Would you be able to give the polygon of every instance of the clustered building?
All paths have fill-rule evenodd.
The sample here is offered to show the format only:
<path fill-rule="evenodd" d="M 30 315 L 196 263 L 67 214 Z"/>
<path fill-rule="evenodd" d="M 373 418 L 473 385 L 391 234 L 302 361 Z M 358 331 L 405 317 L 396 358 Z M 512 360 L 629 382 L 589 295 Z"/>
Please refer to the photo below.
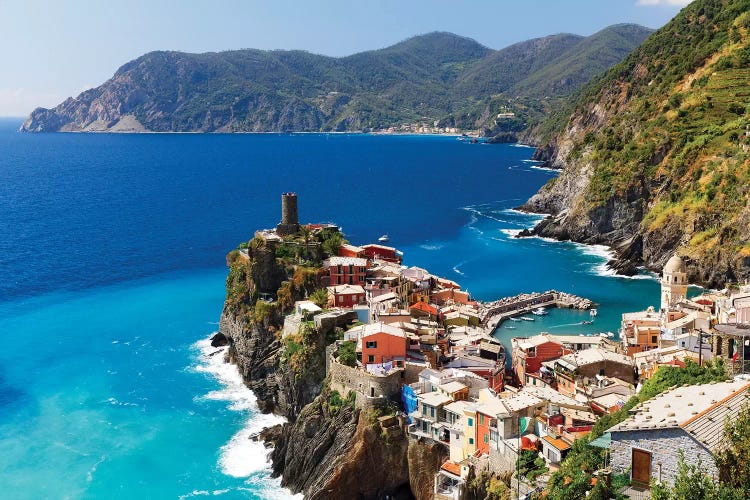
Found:
<path fill-rule="evenodd" d="M 676 255 L 666 262 L 661 281 L 660 308 L 623 314 L 619 342 L 607 336 L 559 335 L 542 334 L 513 340 L 508 373 L 504 347 L 491 336 L 493 315 L 509 315 L 519 303 L 527 310 L 562 299 L 566 306 L 591 307 L 591 302 L 559 292 L 523 295 L 486 304 L 478 303 L 454 281 L 438 277 L 421 268 L 403 266 L 400 251 L 377 243 L 359 246 L 344 244 L 324 262 L 328 299 L 326 311 L 307 301 L 297 302 L 294 314 L 287 316 L 283 334 L 294 333 L 302 321 L 327 322 L 346 328 L 342 339 L 329 348 L 327 367 L 331 388 L 347 395 L 353 393 L 359 408 L 399 401 L 410 438 L 443 445 L 446 458 L 434 480 L 435 498 L 462 498 L 470 471 L 512 472 L 525 449 L 541 456 L 550 470 L 555 470 L 576 441 L 589 433 L 600 416 L 619 411 L 636 392 L 639 384 L 662 366 L 685 366 L 688 359 L 700 363 L 721 359 L 729 375 L 745 374 L 750 368 L 750 286 L 689 297 L 686 263 Z M 648 485 L 651 480 L 673 481 L 680 449 L 690 460 L 700 458 L 709 473 L 717 473 L 711 457 L 726 421 L 748 402 L 750 385 L 744 380 L 676 388 L 634 408 L 632 416 L 609 430 L 601 446 L 609 448 L 614 473 L 629 472 L 633 482 Z M 276 232 L 282 234 L 296 225 L 296 195 L 284 194 L 284 214 Z M 342 352 L 353 348 L 355 358 L 343 363 Z"/>

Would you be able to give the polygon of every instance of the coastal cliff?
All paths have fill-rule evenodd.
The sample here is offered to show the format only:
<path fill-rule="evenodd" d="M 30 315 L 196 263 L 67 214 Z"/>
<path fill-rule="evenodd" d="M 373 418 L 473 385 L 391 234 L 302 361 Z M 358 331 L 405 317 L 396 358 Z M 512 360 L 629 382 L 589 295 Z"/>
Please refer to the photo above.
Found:
<path fill-rule="evenodd" d="M 259 437 L 274 446 L 270 456 L 274 475 L 281 477 L 282 485 L 309 498 L 415 498 L 431 499 L 434 475 L 445 457 L 445 448 L 409 440 L 400 420 L 388 415 L 394 412 L 392 407 L 358 407 L 350 396 L 343 400 L 336 391 L 330 391 L 326 379 L 326 347 L 339 336 L 334 323 L 313 327 L 309 324 L 300 325 L 299 330 L 282 336 L 284 314 L 289 312 L 295 300 L 314 295 L 318 287 L 319 270 L 314 263 L 319 262 L 342 241 L 338 232 L 294 237 L 281 243 L 273 243 L 257 237 L 228 255 L 227 297 L 214 343 L 229 345 L 226 361 L 236 364 L 246 384 L 256 394 L 259 410 L 283 415 L 289 422 L 263 432 Z M 275 300 L 261 299 L 272 295 Z"/>
<path fill-rule="evenodd" d="M 629 275 L 642 265 L 658 271 L 675 251 L 687 262 L 690 281 L 714 287 L 750 278 L 750 184 L 748 150 L 750 140 L 746 93 L 750 78 L 747 68 L 750 61 L 750 2 L 737 0 L 695 0 L 598 81 L 589 85 L 566 116 L 552 116 L 546 129 L 536 132 L 544 138 L 534 157 L 550 167 L 562 169 L 560 176 L 547 183 L 521 208 L 534 212 L 552 214 L 533 230 L 533 234 L 567 240 L 613 246 L 619 257 L 611 266 Z"/>

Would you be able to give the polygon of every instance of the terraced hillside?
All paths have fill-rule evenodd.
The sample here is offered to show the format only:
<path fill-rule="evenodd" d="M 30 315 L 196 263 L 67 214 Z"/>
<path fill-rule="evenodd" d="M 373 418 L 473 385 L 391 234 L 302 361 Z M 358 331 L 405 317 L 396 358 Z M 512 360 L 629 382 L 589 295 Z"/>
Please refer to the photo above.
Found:
<path fill-rule="evenodd" d="M 529 208 L 557 215 L 537 228 L 539 233 L 565 239 L 612 244 L 620 250 L 620 267 L 632 271 L 632 266 L 643 263 L 657 270 L 675 250 L 689 260 L 690 279 L 716 286 L 750 277 L 750 115 L 750 0 L 696 0 L 599 81 L 589 84 L 569 117 L 553 116 L 550 136 L 538 152 L 539 158 L 564 169 L 563 175 L 544 186 L 528 203 Z"/>

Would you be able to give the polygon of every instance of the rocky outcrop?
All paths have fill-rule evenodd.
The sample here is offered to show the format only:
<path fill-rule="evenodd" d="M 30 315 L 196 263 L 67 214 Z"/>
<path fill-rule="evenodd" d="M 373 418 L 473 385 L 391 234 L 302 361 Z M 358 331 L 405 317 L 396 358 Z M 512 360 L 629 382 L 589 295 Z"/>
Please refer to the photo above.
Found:
<path fill-rule="evenodd" d="M 412 498 L 409 488 L 409 465 L 407 461 L 408 442 L 402 430 L 397 424 L 383 428 L 372 410 L 360 410 L 348 405 L 333 407 L 328 404 L 328 394 L 324 393 L 303 409 L 295 423 L 285 424 L 281 439 L 277 441 L 272 456 L 274 474 L 282 476 L 282 485 L 296 492 L 305 492 L 306 498 L 315 499 L 342 498 L 382 498 L 387 495 L 393 498 Z"/>
<path fill-rule="evenodd" d="M 411 490 L 417 500 L 428 500 L 433 498 L 434 482 L 435 475 L 448 456 L 446 447 L 431 441 L 410 439 L 407 454 L 409 474 L 409 481 Z"/>

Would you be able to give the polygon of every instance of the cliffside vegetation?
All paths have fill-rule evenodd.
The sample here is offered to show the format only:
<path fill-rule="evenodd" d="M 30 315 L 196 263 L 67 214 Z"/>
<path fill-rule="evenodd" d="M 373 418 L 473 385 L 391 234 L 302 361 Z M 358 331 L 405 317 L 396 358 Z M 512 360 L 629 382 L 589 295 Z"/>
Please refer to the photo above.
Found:
<path fill-rule="evenodd" d="M 343 131 L 380 129 L 415 122 L 467 129 L 484 129 L 488 133 L 518 133 L 552 109 L 559 98 L 568 96 L 595 75 L 609 68 L 644 40 L 650 30 L 639 26 L 617 24 L 589 37 L 565 34 L 530 40 L 496 51 L 467 38 L 448 33 L 433 33 L 414 37 L 387 48 L 334 58 L 298 51 L 265 51 L 249 49 L 212 53 L 151 52 L 123 65 L 107 83 L 65 101 L 54 109 L 35 109 L 22 128 L 27 131 L 93 131 L 108 130 L 139 131 Z M 495 119 L 498 112 L 515 112 L 515 118 Z"/>
<path fill-rule="evenodd" d="M 676 249 L 690 261 L 690 278 L 713 286 L 750 276 L 750 175 L 748 149 L 750 143 L 748 106 L 750 97 L 750 3 L 746 0 L 695 0 L 620 63 L 583 90 L 573 108 L 559 111 L 537 132 L 547 138 L 538 155 L 566 171 L 547 185 L 528 203 L 531 208 L 564 215 L 542 230 L 548 235 L 588 242 L 626 243 L 630 259 L 658 268 Z"/>

